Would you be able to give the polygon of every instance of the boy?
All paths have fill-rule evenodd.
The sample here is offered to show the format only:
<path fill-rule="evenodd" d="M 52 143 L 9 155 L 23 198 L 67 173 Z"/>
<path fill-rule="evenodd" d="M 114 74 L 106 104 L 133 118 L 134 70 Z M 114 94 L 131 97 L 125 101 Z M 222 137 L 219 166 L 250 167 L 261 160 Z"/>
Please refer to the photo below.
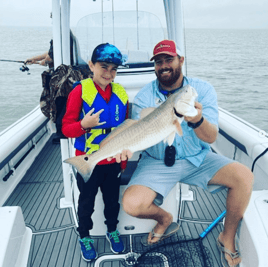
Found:
<path fill-rule="evenodd" d="M 89 66 L 93 74 L 93 79 L 89 78 L 81 81 L 73 90 L 69 95 L 65 114 L 62 123 L 62 131 L 64 135 L 70 138 L 76 138 L 74 146 L 76 149 L 76 156 L 84 154 L 90 154 L 99 149 L 99 144 L 111 131 L 115 127 L 124 121 L 128 116 L 128 98 L 127 94 L 122 86 L 112 82 L 116 76 L 118 66 L 123 64 L 123 57 L 119 50 L 111 44 L 106 43 L 99 45 L 94 49 Z M 120 206 L 118 202 L 119 196 L 120 178 L 118 178 L 120 171 L 126 167 L 126 161 L 120 164 L 116 162 L 116 158 L 109 161 L 106 158 L 97 164 L 88 182 L 86 184 L 81 175 L 77 173 L 77 183 L 80 193 L 78 204 L 78 215 L 79 221 L 77 230 L 80 236 L 81 253 L 84 260 L 89 261 L 97 258 L 97 254 L 94 248 L 89 232 L 93 227 L 91 216 L 94 210 L 95 197 L 100 186 L 105 206 L 104 213 L 106 220 L 107 230 L 106 237 L 110 244 L 110 247 L 113 253 L 121 253 L 124 249 L 124 245 L 116 226 L 118 222 L 117 218 Z"/>

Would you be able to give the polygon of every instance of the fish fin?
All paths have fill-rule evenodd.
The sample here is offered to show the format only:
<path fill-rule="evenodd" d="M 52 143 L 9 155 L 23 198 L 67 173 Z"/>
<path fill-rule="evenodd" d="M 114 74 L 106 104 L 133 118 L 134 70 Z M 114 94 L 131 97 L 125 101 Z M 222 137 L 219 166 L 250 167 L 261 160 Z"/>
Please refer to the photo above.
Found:
<path fill-rule="evenodd" d="M 167 142 L 170 147 L 173 143 L 175 138 L 176 131 L 175 133 L 175 131 L 171 133 L 165 140 L 165 142 Z"/>
<path fill-rule="evenodd" d="M 120 133 L 134 124 L 138 122 L 137 120 L 127 119 L 125 121 L 118 126 L 108 135 L 107 136 L 107 137 L 103 139 L 99 146 L 100 146 L 101 149 L 104 146 L 112 139 Z"/>
<path fill-rule="evenodd" d="M 148 107 L 150 108 L 145 108 L 141 110 L 140 115 L 140 119 L 142 119 L 151 113 L 157 108 L 153 107 Z"/>
<path fill-rule="evenodd" d="M 83 178 L 85 182 L 86 183 L 90 178 L 93 171 L 95 167 L 96 163 L 92 162 L 90 162 L 90 159 L 91 155 L 89 155 L 85 154 L 85 155 L 78 156 L 66 159 L 64 162 L 70 164 L 76 168 Z"/>
<path fill-rule="evenodd" d="M 177 119 L 175 120 L 174 120 L 173 124 L 176 126 L 177 132 L 181 137 L 183 134 L 182 130 L 181 125 Z"/>

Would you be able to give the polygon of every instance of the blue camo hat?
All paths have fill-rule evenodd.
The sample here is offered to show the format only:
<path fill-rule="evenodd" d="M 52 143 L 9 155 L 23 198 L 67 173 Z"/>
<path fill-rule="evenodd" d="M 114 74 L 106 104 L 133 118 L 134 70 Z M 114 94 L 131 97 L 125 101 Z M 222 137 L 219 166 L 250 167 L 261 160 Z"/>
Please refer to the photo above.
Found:
<path fill-rule="evenodd" d="M 92 54 L 91 61 L 94 63 L 99 62 L 103 62 L 112 63 L 119 66 L 120 65 L 124 65 L 127 60 L 127 56 L 126 55 L 122 55 L 118 48 L 115 47 L 115 46 L 108 43 L 104 43 L 97 46 L 94 50 Z"/>

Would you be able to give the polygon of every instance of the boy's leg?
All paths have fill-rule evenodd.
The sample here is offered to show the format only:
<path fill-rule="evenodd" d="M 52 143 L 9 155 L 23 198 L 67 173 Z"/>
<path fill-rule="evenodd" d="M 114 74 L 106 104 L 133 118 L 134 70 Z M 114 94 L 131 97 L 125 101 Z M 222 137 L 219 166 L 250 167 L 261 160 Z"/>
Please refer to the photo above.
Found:
<path fill-rule="evenodd" d="M 104 210 L 104 214 L 106 219 L 105 223 L 107 226 L 108 232 L 107 230 L 106 237 L 110 244 L 110 248 L 113 253 L 119 253 L 124 251 L 124 244 L 117 229 L 118 217 L 120 206 L 119 201 L 120 177 L 118 177 L 121 170 L 120 164 L 116 163 L 115 164 L 107 165 L 105 176 L 106 177 L 101 186 L 103 196 L 104 206 L 105 204 Z"/>
<path fill-rule="evenodd" d="M 87 183 L 85 183 L 81 175 L 77 172 L 77 185 L 80 192 L 78 203 L 78 227 L 77 229 L 79 233 L 80 237 L 79 242 L 81 247 L 81 251 L 82 257 L 85 261 L 90 261 L 97 258 L 97 252 L 96 252 L 93 244 L 94 242 L 91 238 L 89 234 L 89 230 L 93 228 L 93 223 L 91 217 L 94 210 L 95 197 L 98 191 L 99 184 L 98 183 L 98 179 L 95 179 L 99 176 L 95 174 L 99 173 L 96 167 L 91 177 Z"/>
<path fill-rule="evenodd" d="M 104 207 L 104 215 L 106 219 L 105 223 L 107 226 L 108 232 L 116 231 L 116 227 L 118 222 L 118 216 L 120 207 L 119 200 L 119 193 L 121 177 L 118 177 L 119 174 L 121 170 L 120 164 L 116 163 L 114 164 L 107 165 L 104 167 L 107 167 L 105 175 L 105 179 L 101 185 L 100 187 L 103 195 Z"/>
<path fill-rule="evenodd" d="M 93 228 L 93 223 L 91 217 L 94 210 L 95 199 L 102 176 L 100 175 L 99 174 L 99 166 L 96 166 L 92 174 L 92 175 L 87 183 L 85 183 L 81 175 L 78 172 L 76 177 L 77 181 L 77 185 L 80 192 L 78 203 L 78 227 L 77 229 L 80 235 L 81 239 L 89 235 L 89 230 Z"/>

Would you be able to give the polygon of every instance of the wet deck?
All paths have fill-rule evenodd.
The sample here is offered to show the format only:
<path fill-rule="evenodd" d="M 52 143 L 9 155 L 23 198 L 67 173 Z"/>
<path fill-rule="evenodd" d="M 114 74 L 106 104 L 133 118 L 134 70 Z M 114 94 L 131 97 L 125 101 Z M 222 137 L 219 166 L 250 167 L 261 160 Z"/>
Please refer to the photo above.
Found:
<path fill-rule="evenodd" d="M 80 247 L 74 219 L 73 220 L 71 208 L 60 209 L 59 204 L 60 198 L 64 197 L 64 191 L 62 179 L 62 174 L 60 145 L 52 144 L 51 139 L 43 149 L 23 179 L 6 202 L 4 206 L 21 206 L 25 221 L 27 227 L 31 228 L 33 233 L 30 253 L 27 267 L 45 266 L 54 267 L 66 266 L 71 267 L 94 266 L 94 262 L 88 263 L 81 258 Z M 198 188 L 192 187 L 194 194 L 195 200 L 190 202 L 184 202 L 180 229 L 176 235 L 163 241 L 166 243 L 176 240 L 184 236 L 188 238 L 197 238 L 202 231 L 209 225 L 196 222 L 199 220 L 210 222 L 218 216 L 225 208 L 226 190 L 213 195 Z M 218 224 L 202 241 L 209 251 L 214 267 L 220 266 L 220 255 L 215 241 L 222 228 L 222 224 Z M 104 236 L 94 237 L 95 242 L 94 245 L 100 257 L 107 255 L 112 255 L 109 245 Z M 114 258 L 101 261 L 99 266 L 107 267 L 132 266 L 126 265 L 124 260 Z M 140 240 L 143 235 L 135 235 L 132 237 L 133 243 L 133 251 L 139 253 L 144 252 L 147 248 L 141 245 Z M 130 236 L 122 236 L 126 247 L 125 254 L 130 251 Z M 195 263 L 190 263 L 186 266 L 195 266 Z M 194 222 L 188 222 L 183 220 L 190 220 Z"/>

